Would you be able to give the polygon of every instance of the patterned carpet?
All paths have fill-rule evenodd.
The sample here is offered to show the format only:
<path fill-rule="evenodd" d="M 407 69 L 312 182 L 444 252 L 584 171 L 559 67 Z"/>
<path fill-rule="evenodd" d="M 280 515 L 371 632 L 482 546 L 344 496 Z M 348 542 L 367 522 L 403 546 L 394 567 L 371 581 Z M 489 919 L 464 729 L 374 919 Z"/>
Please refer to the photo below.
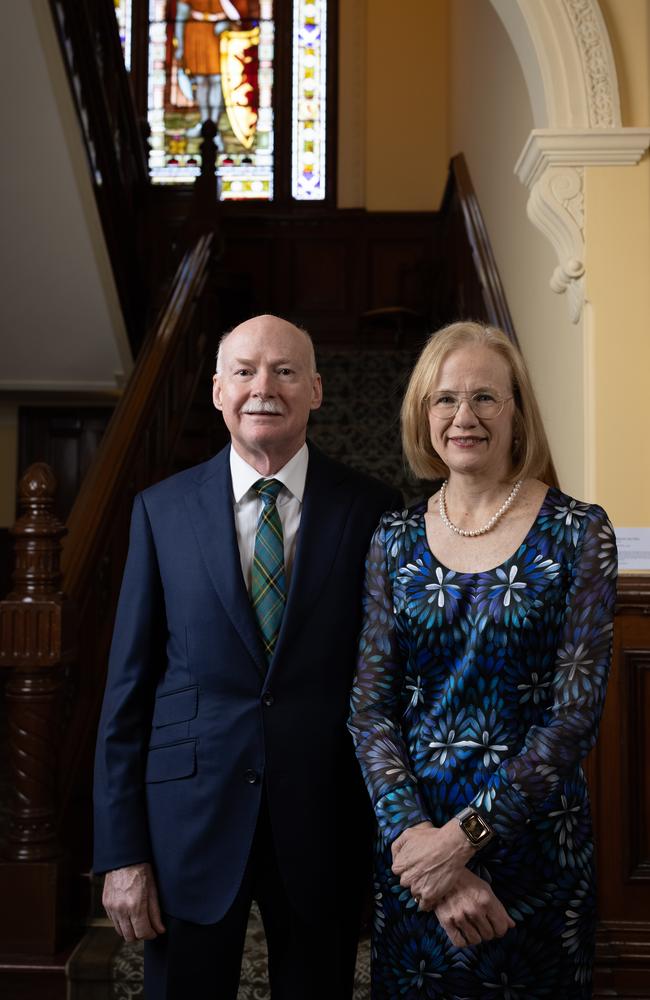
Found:
<path fill-rule="evenodd" d="M 414 483 L 406 471 L 401 451 L 399 413 L 405 387 L 416 357 L 415 350 L 371 349 L 341 352 L 320 350 L 316 359 L 323 383 L 323 403 L 320 409 L 312 413 L 308 434 L 317 446 L 329 455 L 400 489 L 408 502 L 423 495 L 423 484 Z"/>
<path fill-rule="evenodd" d="M 91 929 L 71 958 L 68 969 L 69 985 L 69 1000 L 143 1000 L 143 943 L 127 944 L 122 942 L 109 926 L 96 926 Z M 238 1000 L 270 1000 L 266 966 L 266 946 L 259 912 L 254 905 L 250 918 L 246 942 Z M 369 940 L 363 940 L 359 948 L 355 985 L 354 1000 L 370 1000 L 369 960 Z M 305 998 L 310 994 L 307 984 Z"/>

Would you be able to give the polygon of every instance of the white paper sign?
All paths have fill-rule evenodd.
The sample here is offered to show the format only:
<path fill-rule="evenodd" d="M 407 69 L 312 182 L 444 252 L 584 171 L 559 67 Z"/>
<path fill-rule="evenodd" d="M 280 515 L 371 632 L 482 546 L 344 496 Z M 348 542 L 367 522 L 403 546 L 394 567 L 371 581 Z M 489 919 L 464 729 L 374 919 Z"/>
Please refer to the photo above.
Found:
<path fill-rule="evenodd" d="M 650 528 L 615 528 L 619 563 L 619 571 L 628 571 L 632 570 L 643 571 L 650 571 Z"/>

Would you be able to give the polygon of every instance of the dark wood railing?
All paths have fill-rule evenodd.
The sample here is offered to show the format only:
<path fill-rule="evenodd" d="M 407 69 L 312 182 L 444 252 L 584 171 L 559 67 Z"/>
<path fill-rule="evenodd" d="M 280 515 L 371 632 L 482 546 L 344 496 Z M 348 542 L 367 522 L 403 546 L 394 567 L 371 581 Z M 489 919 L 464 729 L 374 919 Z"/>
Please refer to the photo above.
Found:
<path fill-rule="evenodd" d="M 215 305 L 208 288 L 212 235 L 202 236 L 182 261 L 169 300 L 154 331 L 143 346 L 133 375 L 110 423 L 69 518 L 62 563 L 65 588 L 79 610 L 78 661 L 72 739 L 68 739 L 62 755 L 61 788 L 62 819 L 69 839 L 87 824 L 88 810 L 90 773 L 88 751 L 94 740 L 94 732 L 102 691 L 114 611 L 126 552 L 131 505 L 135 493 L 173 471 L 174 454 L 208 356 L 211 336 L 216 339 L 218 326 Z M 89 863 L 87 829 L 76 849 Z"/>
<path fill-rule="evenodd" d="M 53 514 L 54 478 L 46 465 L 33 465 L 21 481 L 20 490 L 23 512 L 14 529 L 16 564 L 13 591 L 0 605 L 0 668 L 5 668 L 9 741 L 9 830 L 0 863 L 0 898 L 13 904 L 0 907 L 7 918 L 0 920 L 0 952 L 51 953 L 65 940 L 65 920 L 74 909 L 67 889 L 75 887 L 75 876 L 89 868 L 91 848 L 91 784 L 94 735 L 101 700 L 113 618 L 127 546 L 130 511 L 135 492 L 170 473 L 183 426 L 219 327 L 212 291 L 212 234 L 201 236 L 182 261 L 166 305 L 141 350 L 124 395 L 117 406 L 64 528 Z"/>
<path fill-rule="evenodd" d="M 444 275 L 442 312 L 453 317 L 482 319 L 503 330 L 514 343 L 519 344 L 483 217 L 464 156 L 461 152 L 451 159 L 448 179 L 440 210 L 443 220 L 444 243 L 445 249 L 443 264 Z"/>
<path fill-rule="evenodd" d="M 149 203 L 149 182 L 143 126 L 138 121 L 122 53 L 113 0 L 93 0 L 87 3 L 76 0 L 49 0 L 58 34 L 85 145 L 92 182 L 126 326 L 134 353 L 142 343 L 146 329 L 150 302 L 149 254 L 147 243 L 147 218 Z"/>

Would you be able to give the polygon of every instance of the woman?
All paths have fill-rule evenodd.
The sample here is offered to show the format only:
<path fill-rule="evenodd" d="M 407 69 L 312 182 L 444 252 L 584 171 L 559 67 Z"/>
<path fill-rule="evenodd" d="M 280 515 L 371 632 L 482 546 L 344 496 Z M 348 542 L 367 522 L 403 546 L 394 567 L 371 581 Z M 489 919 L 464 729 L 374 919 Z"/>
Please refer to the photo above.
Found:
<path fill-rule="evenodd" d="M 373 950 L 373 1000 L 433 997 L 526 1000 L 551 996 L 565 1000 L 590 997 L 595 918 L 593 848 L 587 791 L 580 763 L 595 741 L 609 667 L 616 574 L 615 540 L 603 509 L 577 501 L 542 481 L 552 473 L 550 454 L 523 359 L 501 331 L 473 323 L 456 323 L 435 334 L 427 343 L 411 377 L 402 408 L 403 447 L 413 473 L 427 479 L 447 478 L 429 501 L 382 518 L 368 555 L 364 620 L 350 725 L 378 822 Z"/>

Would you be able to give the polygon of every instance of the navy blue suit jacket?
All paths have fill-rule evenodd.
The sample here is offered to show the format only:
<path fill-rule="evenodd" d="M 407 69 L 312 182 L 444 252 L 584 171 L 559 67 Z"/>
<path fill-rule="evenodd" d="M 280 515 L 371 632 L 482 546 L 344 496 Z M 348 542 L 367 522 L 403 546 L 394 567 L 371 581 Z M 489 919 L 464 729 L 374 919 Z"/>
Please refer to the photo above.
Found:
<path fill-rule="evenodd" d="M 98 739 L 95 775 L 95 872 L 149 860 L 154 866 L 164 912 L 198 923 L 216 922 L 227 912 L 240 885 L 252 841 L 265 783 L 276 851 L 286 888 L 299 912 L 314 906 L 340 906 L 350 882 L 362 874 L 365 798 L 346 728 L 349 694 L 358 638 L 364 559 L 381 511 L 401 505 L 398 493 L 331 460 L 310 445 L 310 456 L 293 572 L 279 640 L 268 670 L 243 578 L 235 531 L 228 447 L 211 460 L 149 488 L 135 498 L 128 557 L 118 607 Z"/>

